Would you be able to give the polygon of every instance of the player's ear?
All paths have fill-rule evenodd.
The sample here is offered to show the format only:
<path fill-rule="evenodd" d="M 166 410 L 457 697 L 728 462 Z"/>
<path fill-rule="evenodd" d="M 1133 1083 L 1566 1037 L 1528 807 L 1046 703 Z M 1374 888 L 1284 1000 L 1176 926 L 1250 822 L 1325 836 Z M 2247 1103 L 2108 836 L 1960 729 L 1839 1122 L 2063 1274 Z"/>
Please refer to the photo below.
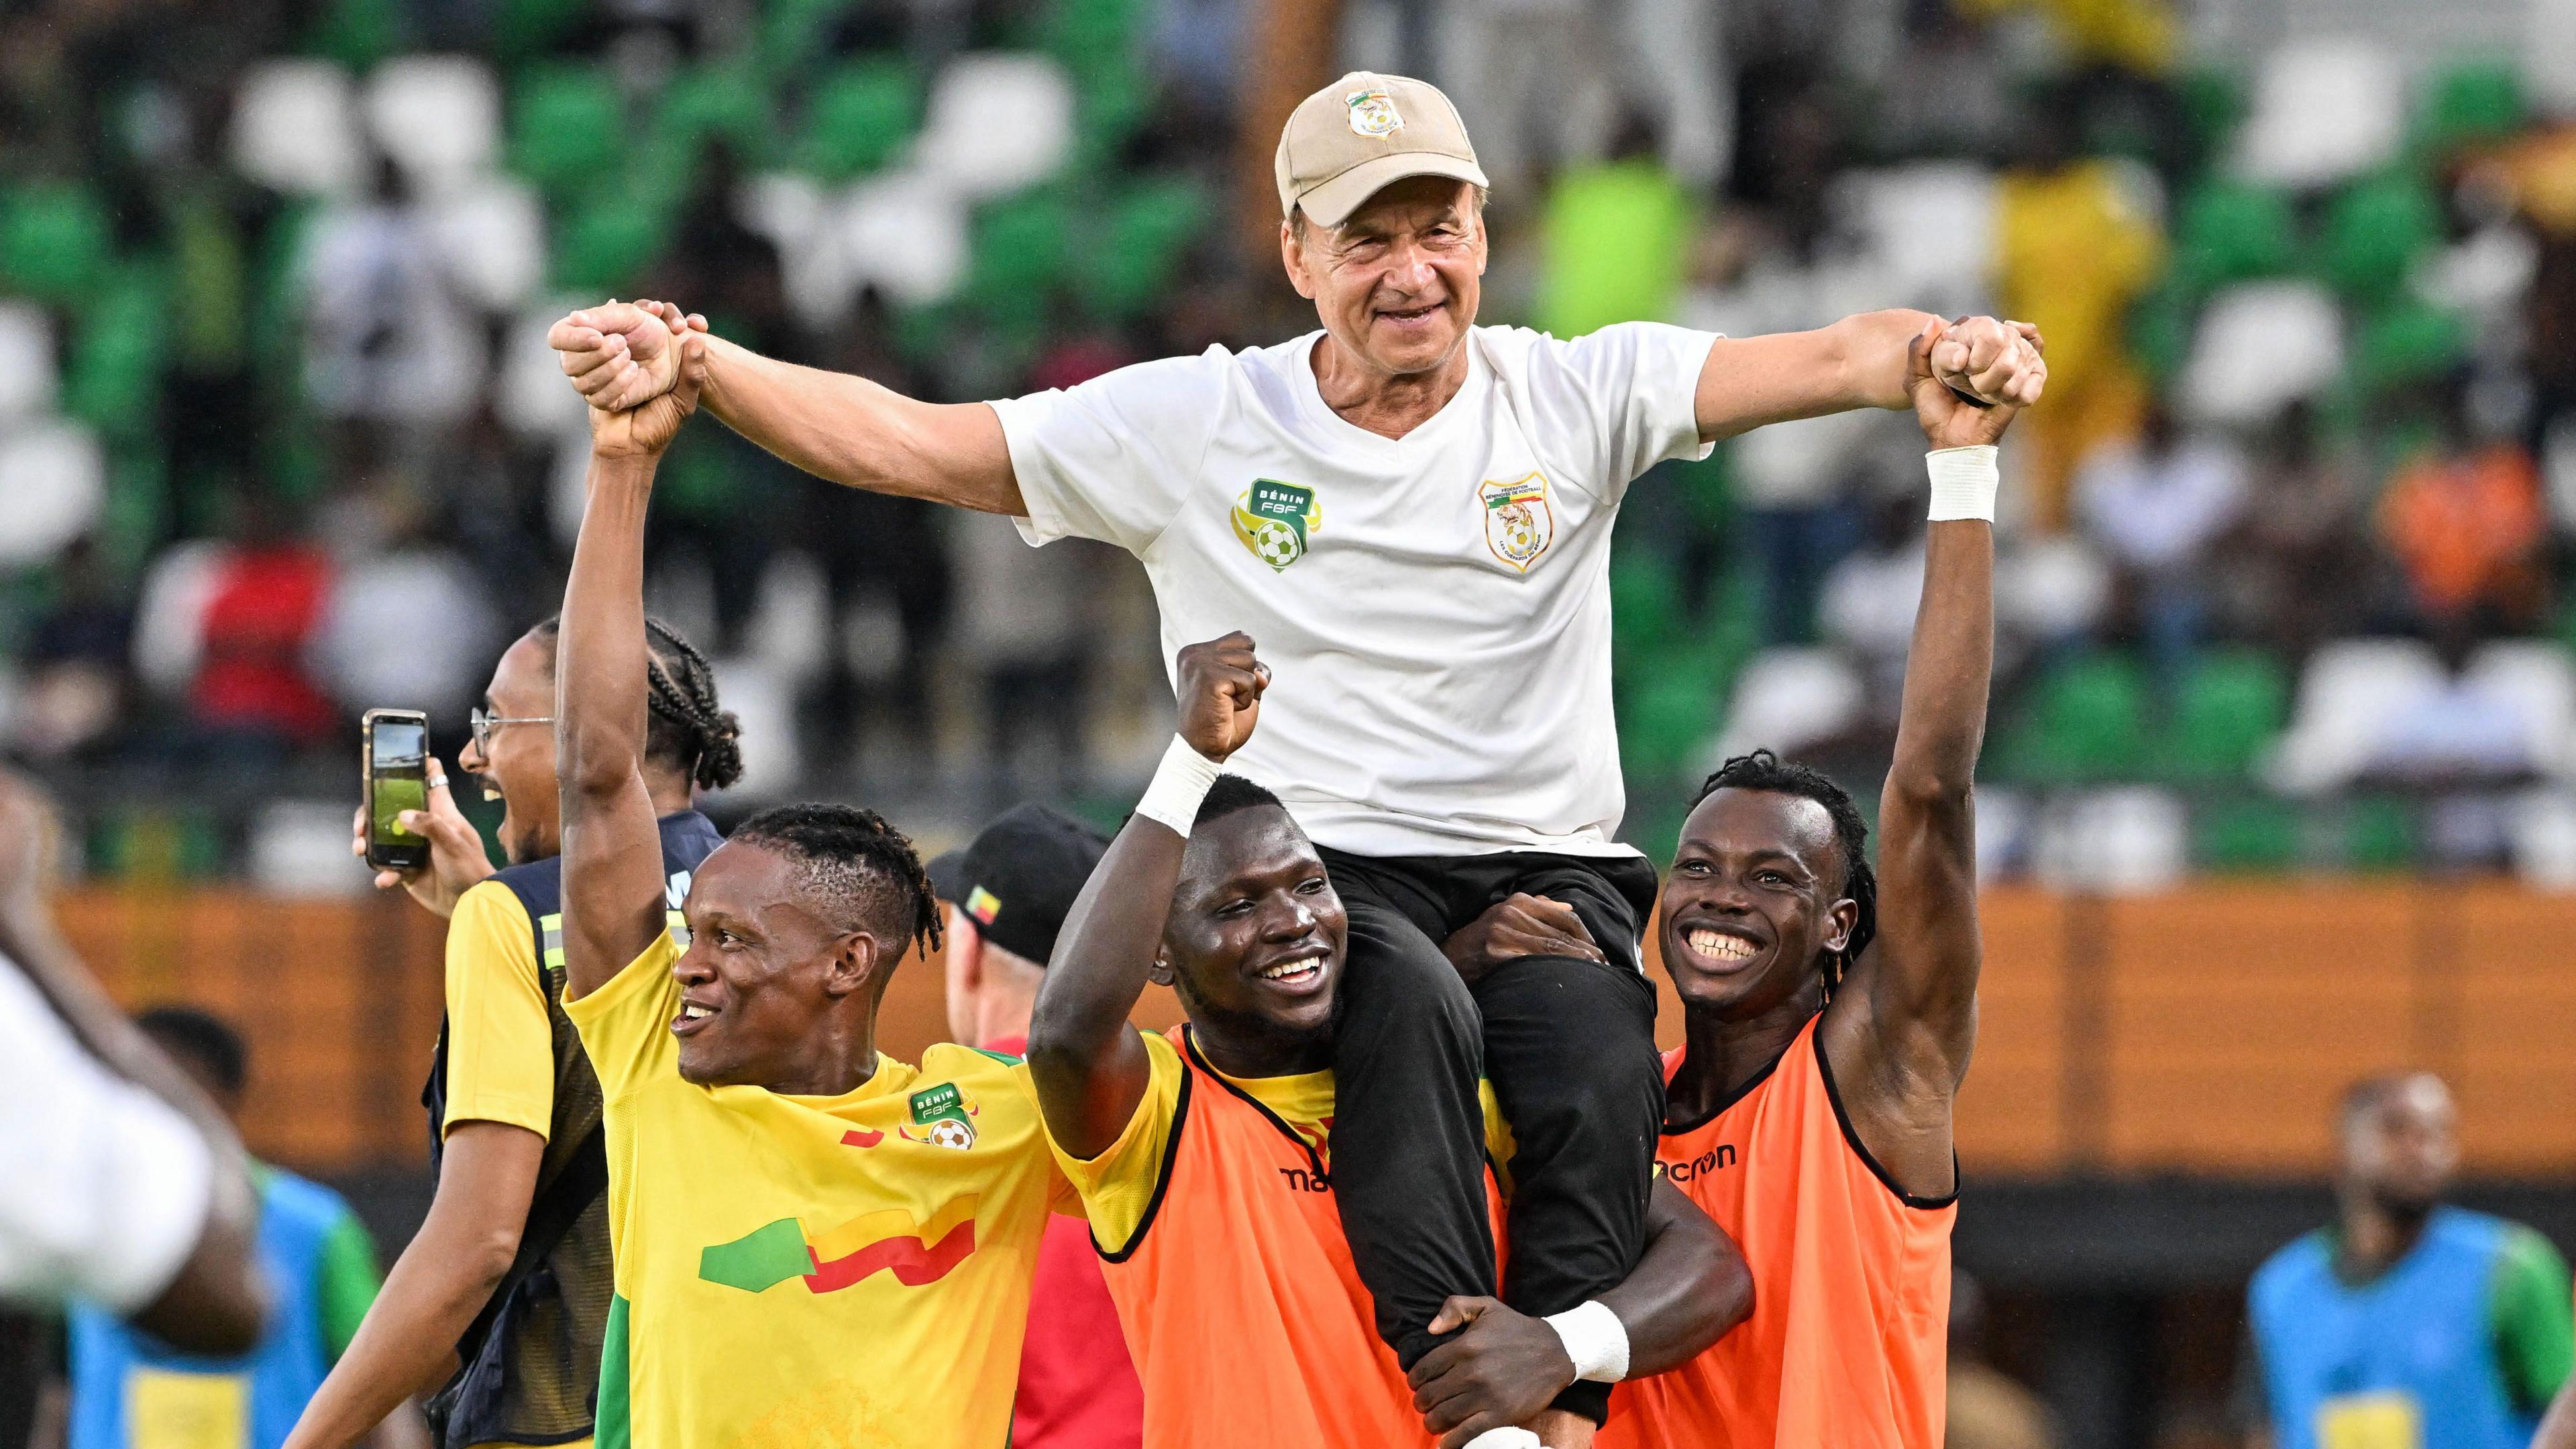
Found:
<path fill-rule="evenodd" d="M 1280 225 L 1280 240 L 1283 266 L 1293 287 L 1301 297 L 1311 300 L 1315 295 L 1315 289 L 1307 268 L 1307 255 L 1303 237 L 1293 219 L 1283 219 Z"/>
<path fill-rule="evenodd" d="M 1176 970 L 1167 946 L 1158 946 L 1156 953 L 1148 968 L 1148 977 L 1153 983 L 1167 987 L 1173 986 L 1176 978 Z"/>
<path fill-rule="evenodd" d="M 889 956 L 871 933 L 862 930 L 845 933 L 833 943 L 822 983 L 825 994 L 836 999 L 874 986 L 883 974 L 892 969 L 900 953 Z"/>
<path fill-rule="evenodd" d="M 1826 926 L 1819 944 L 1823 950 L 1839 954 L 1846 949 L 1857 926 L 1860 907 L 1856 901 L 1849 898 L 1838 899 L 1829 909 Z"/>

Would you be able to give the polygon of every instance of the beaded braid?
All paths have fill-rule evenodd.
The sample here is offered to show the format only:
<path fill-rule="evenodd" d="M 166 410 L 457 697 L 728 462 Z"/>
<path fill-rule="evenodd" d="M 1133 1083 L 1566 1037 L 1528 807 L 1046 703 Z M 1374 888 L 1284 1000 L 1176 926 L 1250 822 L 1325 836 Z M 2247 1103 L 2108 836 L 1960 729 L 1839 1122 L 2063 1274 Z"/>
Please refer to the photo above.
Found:
<path fill-rule="evenodd" d="M 713 667 L 703 654 L 665 621 L 649 616 L 646 622 L 648 640 L 660 646 L 651 653 L 667 651 L 675 666 L 667 669 L 659 659 L 648 658 L 648 700 L 651 712 L 673 725 L 682 736 L 680 752 L 689 765 L 695 785 L 708 790 L 724 789 L 740 779 L 743 769 L 739 745 L 740 725 L 736 714 L 722 709 L 717 700 Z"/>

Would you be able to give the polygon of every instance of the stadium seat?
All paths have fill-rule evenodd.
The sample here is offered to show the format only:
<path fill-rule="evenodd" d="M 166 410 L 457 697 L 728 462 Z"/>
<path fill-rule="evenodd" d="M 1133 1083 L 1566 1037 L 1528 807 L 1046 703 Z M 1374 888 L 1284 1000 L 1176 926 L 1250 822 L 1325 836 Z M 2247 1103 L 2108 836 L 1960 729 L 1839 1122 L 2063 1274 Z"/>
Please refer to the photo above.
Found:
<path fill-rule="evenodd" d="M 2264 768 L 2273 787 L 2293 794 L 2311 794 L 2335 788 L 2351 780 L 2366 762 L 2378 724 L 2413 700 L 2444 685 L 2442 668 L 2428 646 L 2414 639 L 2344 639 L 2323 645 L 2311 656 L 2300 682 L 2293 720 Z"/>
<path fill-rule="evenodd" d="M 990 315 L 1044 313 L 1068 267 L 1074 221 L 1072 210 L 1061 196 L 1035 193 L 990 205 L 980 214 L 975 229 L 975 251 L 966 299 Z"/>
<path fill-rule="evenodd" d="M 105 453 L 90 430 L 68 419 L 40 418 L 0 433 L 0 479 L 5 479 L 9 506 L 0 509 L 0 566 L 22 566 L 44 561 L 95 525 L 105 499 Z"/>
<path fill-rule="evenodd" d="M 873 283 L 898 305 L 915 308 L 947 299 L 967 274 L 971 252 L 970 215 L 950 189 L 913 170 L 884 173 L 851 189 L 832 224 L 847 269 L 843 280 L 852 292 Z"/>
<path fill-rule="evenodd" d="M 2507 826 L 2514 871 L 2527 885 L 2550 891 L 2576 891 L 2576 795 L 2562 788 L 2543 788 L 2528 793 L 2515 803 Z"/>
<path fill-rule="evenodd" d="M 2361 329 L 2352 361 L 2354 380 L 2368 393 L 2381 393 L 2412 388 L 2442 378 L 2466 359 L 2472 342 L 2469 324 L 2457 314 L 2428 302 L 2404 298 L 2370 317 Z"/>
<path fill-rule="evenodd" d="M 79 300 L 99 281 L 113 255 L 109 215 L 97 195 L 72 183 L 35 183 L 0 194 L 0 283 L 10 291 L 45 302 L 64 303 Z"/>
<path fill-rule="evenodd" d="M 234 100 L 231 145 L 234 163 L 248 178 L 289 194 L 312 195 L 339 193 L 355 187 L 363 173 L 364 155 L 352 86 L 345 70 L 325 60 L 278 59 L 255 64 L 245 75 Z"/>
<path fill-rule="evenodd" d="M 2202 66 L 2187 71 L 2176 83 L 2176 98 L 2184 122 L 2190 133 L 2195 159 L 2222 154 L 2251 107 L 2246 79 L 2234 70 L 2219 66 Z"/>
<path fill-rule="evenodd" d="M 974 201 L 1004 195 L 1049 178 L 1067 161 L 1073 140 L 1074 96 L 1068 76 L 1054 60 L 1042 55 L 987 52 L 958 55 L 943 68 L 931 93 L 915 159 L 929 177 Z"/>
<path fill-rule="evenodd" d="M 2229 427 L 2266 422 L 2290 402 L 2312 397 L 2337 379 L 2346 361 L 2342 316 L 2331 295 L 2314 283 L 2279 281 L 2241 284 L 2216 295 L 2202 312 L 2177 400 L 2180 412 L 2191 422 Z"/>
<path fill-rule="evenodd" d="M 570 296 L 540 300 L 518 314 L 503 333 L 496 364 L 493 395 L 495 413 L 504 426 L 524 439 L 552 439 L 583 430 L 586 403 L 566 384 L 557 354 L 547 345 L 546 336 L 553 323 L 565 314 Z"/>
<path fill-rule="evenodd" d="M 2531 753 L 2544 770 L 2564 778 L 2576 776 L 2576 667 L 2565 645 L 2548 640 L 2506 639 L 2486 643 L 2471 660 L 2466 671 L 2467 683 L 2510 699 L 2532 727 Z"/>
<path fill-rule="evenodd" d="M 1823 648 L 1775 647 L 1755 655 L 1735 678 L 1724 722 L 1713 751 L 1718 760 L 1764 746 L 1788 756 L 1814 743 L 1843 734 L 1860 721 L 1866 694 L 1860 673 L 1838 652 Z"/>
<path fill-rule="evenodd" d="M 2288 273 L 2298 252 L 2296 221 L 2289 199 L 2277 189 L 2240 182 L 2210 182 L 2184 197 L 2178 218 L 2176 270 L 2185 287 L 2202 294 L 2226 284 Z"/>
<path fill-rule="evenodd" d="M 835 28 L 859 0 L 773 0 L 761 7 L 761 27 L 756 49 L 761 66 L 774 78 L 792 78 L 830 49 Z"/>
<path fill-rule="evenodd" d="M 525 76 L 513 93 L 509 161 L 512 170 L 557 196 L 597 182 L 620 163 L 627 145 L 624 103 L 612 78 L 602 69 L 557 65 Z"/>
<path fill-rule="evenodd" d="M 2377 302 L 2392 296 L 2404 283 L 2415 263 L 2440 240 L 2441 217 L 2438 204 L 2423 184 L 2410 176 L 2394 175 L 2357 184 L 2338 195 L 2327 213 L 2320 251 L 2323 277 L 2344 296 L 2364 302 Z"/>
<path fill-rule="evenodd" d="M 624 295 L 658 253 L 666 237 L 666 226 L 657 209 L 604 192 L 566 215 L 556 232 L 550 273 L 551 285 L 558 290 L 581 296 Z"/>
<path fill-rule="evenodd" d="M 594 0 L 498 0 L 492 11 L 493 47 L 497 55 L 513 68 L 543 51 L 570 30 L 576 28 L 590 12 Z"/>
<path fill-rule="evenodd" d="M 52 328 L 44 309 L 28 303 L 0 301 L 0 432 L 52 407 L 58 388 Z"/>
<path fill-rule="evenodd" d="M 2211 801 L 2197 812 L 2193 831 L 2196 862 L 2204 869 L 2221 873 L 2279 873 L 2298 865 L 2301 845 L 2301 817 L 2294 807 L 2272 798 L 2239 796 Z"/>
<path fill-rule="evenodd" d="M 1879 266 L 1891 295 L 1948 316 L 1985 308 L 1997 244 L 1997 186 L 1991 169 L 1973 162 L 1937 161 L 1847 174 L 1836 182 L 1835 214 L 1845 218 L 1857 240 Z"/>
<path fill-rule="evenodd" d="M 2183 781 L 2215 783 L 2249 779 L 2265 750 L 2283 727 L 2287 704 L 2288 683 L 2271 657 L 2254 651 L 2231 651 L 2198 658 L 2179 684 L 2170 728 L 2164 735 L 2163 763 L 2167 777 Z"/>
<path fill-rule="evenodd" d="M 1199 184 L 1183 174 L 1146 180 L 1128 189 L 1111 208 L 1099 243 L 1085 268 L 1084 300 L 1112 316 L 1132 319 L 1167 299 L 1169 285 L 1192 242 L 1205 230 L 1217 207 Z"/>
<path fill-rule="evenodd" d="M 327 0 L 308 37 L 308 50 L 356 71 L 366 71 L 405 48 L 410 35 L 404 0 Z"/>
<path fill-rule="evenodd" d="M 2413 140 L 2417 150 L 2431 159 L 2443 158 L 2465 148 L 2491 144 L 2508 139 L 2521 128 L 2529 112 L 2521 72 L 2513 61 L 2502 57 L 2464 60 L 2435 72 L 2424 85 L 2422 99 L 2414 115 Z"/>
<path fill-rule="evenodd" d="M 797 166 L 820 177 L 837 180 L 876 170 L 889 163 L 918 126 L 921 102 L 916 77 L 909 66 L 897 59 L 859 62 L 836 70 L 821 81 L 808 99 L 803 140 L 797 155 Z"/>
<path fill-rule="evenodd" d="M 433 202 L 429 222 L 448 272 L 465 293 L 488 311 L 506 312 L 523 301 L 543 283 L 546 265 L 544 209 L 533 189 L 512 178 L 489 174 Z"/>
<path fill-rule="evenodd" d="M 2105 653 L 2078 658 L 2049 671 L 2033 688 L 2027 717 L 2006 754 L 2018 773 L 2035 781 L 2055 783 L 2144 778 L 2148 773 L 2147 687 L 2142 672 L 2132 659 Z"/>
<path fill-rule="evenodd" d="M 2397 155 L 2406 108 L 2399 68 L 2392 57 L 2370 40 L 2345 36 L 2288 41 L 2267 55 L 2256 78 L 2252 111 L 2240 135 L 2234 169 L 2254 181 L 2301 188 L 2326 185 L 2386 164 Z"/>
<path fill-rule="evenodd" d="M 2031 854 L 2034 867 L 2043 880 L 2059 886 L 2112 894 L 2141 894 L 2169 888 L 2183 877 L 2189 861 L 2189 821 L 2183 802 L 2169 792 L 2151 787 L 2129 787 L 2079 792 L 2056 801 L 2038 826 Z"/>
<path fill-rule="evenodd" d="M 2376 873 L 2402 872 L 2413 868 L 2417 854 L 2414 812 L 2405 800 L 2390 796 L 2373 795 L 2354 798 L 2345 805 L 2342 824 L 2342 866 L 2353 871 Z"/>
<path fill-rule="evenodd" d="M 422 56 L 400 57 L 381 66 L 369 77 L 364 98 L 365 114 L 374 143 L 402 169 L 417 192 L 438 196 L 465 187 L 491 164 L 498 144 L 500 101 L 497 82 L 484 62 L 467 56 Z"/>
<path fill-rule="evenodd" d="M 709 140 L 720 140 L 731 146 L 736 156 L 755 165 L 765 162 L 778 151 L 778 117 L 762 75 L 743 65 L 712 64 L 693 68 L 665 85 L 654 119 L 656 141 L 692 153 Z"/>
<path fill-rule="evenodd" d="M 1668 780 L 1683 776 L 1703 753 L 1701 746 L 1717 723 L 1719 694 L 1715 683 L 1683 658 L 1643 678 L 1629 694 L 1620 714 L 1623 764 L 1643 779 Z"/>
<path fill-rule="evenodd" d="M 116 443 L 150 443 L 159 427 L 159 393 L 168 350 L 167 294 L 154 275 L 135 267 L 102 287 L 81 321 L 64 381 L 63 409 Z"/>

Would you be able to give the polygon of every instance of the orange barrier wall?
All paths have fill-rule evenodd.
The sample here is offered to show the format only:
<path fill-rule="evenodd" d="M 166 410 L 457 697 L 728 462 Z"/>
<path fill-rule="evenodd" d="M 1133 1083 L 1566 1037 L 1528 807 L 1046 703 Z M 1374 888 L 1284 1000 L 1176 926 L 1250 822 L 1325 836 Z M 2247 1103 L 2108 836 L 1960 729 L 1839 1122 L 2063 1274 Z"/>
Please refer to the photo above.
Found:
<path fill-rule="evenodd" d="M 2445 1073 L 2460 1092 L 2469 1170 L 2499 1176 L 2576 1176 L 2576 895 L 2538 895 L 2507 883 L 2386 881 L 2203 884 L 2152 897 L 2100 901 L 2017 886 L 1988 892 L 1982 908 L 1987 950 L 1978 1051 L 1958 1115 L 1961 1155 L 1969 1173 L 2030 1178 L 2091 1172 L 2312 1176 L 2328 1164 L 2333 1098 L 2358 1075 L 2419 1064 Z M 179 1000 L 204 1004 L 238 1023 L 252 1043 L 254 1078 L 245 1132 L 257 1152 L 319 1170 L 418 1159 L 426 1138 L 416 1098 L 439 1022 L 441 925 L 402 900 L 280 901 L 235 892 L 86 889 L 61 902 L 65 928 L 116 995 L 132 1007 Z M 912 959 L 899 970 L 886 1001 L 879 1045 L 906 1059 L 947 1034 L 938 962 Z M 1138 1011 L 1153 1026 L 1177 1019 L 1176 1003 L 1158 989 Z M 1658 968 L 1666 1043 L 1680 1039 L 1680 1013 Z"/>

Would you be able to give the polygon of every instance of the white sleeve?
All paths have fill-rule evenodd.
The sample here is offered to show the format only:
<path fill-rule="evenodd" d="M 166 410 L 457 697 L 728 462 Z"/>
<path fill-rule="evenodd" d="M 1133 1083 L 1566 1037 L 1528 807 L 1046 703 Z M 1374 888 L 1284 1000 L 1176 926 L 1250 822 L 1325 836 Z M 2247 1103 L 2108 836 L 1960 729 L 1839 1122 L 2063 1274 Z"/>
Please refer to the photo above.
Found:
<path fill-rule="evenodd" d="M 1572 341 L 1554 344 L 1559 364 L 1575 375 L 1591 404 L 1602 481 L 1614 498 L 1636 477 L 1664 460 L 1707 458 L 1714 445 L 1701 441 L 1696 414 L 1696 388 L 1718 334 L 1654 322 L 1629 322 L 1605 327 Z"/>
<path fill-rule="evenodd" d="M 199 1240 L 211 1206 L 213 1164 L 210 1147 L 196 1128 L 159 1097 L 111 1072 L 85 1050 L 50 1005 L 14 965 L 0 959 L 0 1300 L 50 1306 L 78 1296 L 122 1315 L 149 1305 L 169 1285 Z"/>
<path fill-rule="evenodd" d="M 1231 357 L 1220 348 L 1198 356 L 1160 360 L 1124 367 L 1074 386 L 991 403 L 1002 423 L 1015 476 L 1029 513 L 1019 523 L 1022 534 L 1033 545 L 1068 536 L 1094 538 L 1142 555 L 1177 514 L 1201 466 L 1218 418 Z"/>

